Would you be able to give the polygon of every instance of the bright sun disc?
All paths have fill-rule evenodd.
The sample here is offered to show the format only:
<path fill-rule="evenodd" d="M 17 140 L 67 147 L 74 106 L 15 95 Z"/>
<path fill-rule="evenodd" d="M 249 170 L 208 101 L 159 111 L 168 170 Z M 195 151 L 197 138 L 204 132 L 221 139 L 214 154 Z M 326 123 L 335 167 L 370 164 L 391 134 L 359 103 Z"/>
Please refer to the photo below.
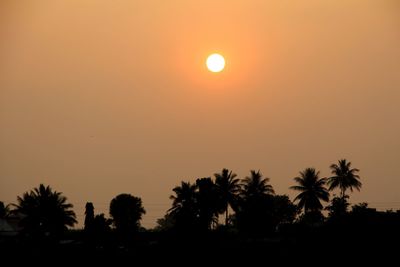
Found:
<path fill-rule="evenodd" d="M 207 59 L 206 63 L 208 70 L 210 70 L 212 72 L 220 72 L 224 69 L 225 65 L 225 60 L 223 56 L 219 54 L 215 53 L 213 54 L 211 54 Z"/>

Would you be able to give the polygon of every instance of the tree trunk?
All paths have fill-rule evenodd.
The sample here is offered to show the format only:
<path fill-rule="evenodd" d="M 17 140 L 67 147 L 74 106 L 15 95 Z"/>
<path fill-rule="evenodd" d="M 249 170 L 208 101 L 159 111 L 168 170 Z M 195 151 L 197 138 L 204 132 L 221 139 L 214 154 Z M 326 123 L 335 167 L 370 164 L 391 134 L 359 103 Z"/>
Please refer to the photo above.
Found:
<path fill-rule="evenodd" d="M 345 190 L 343 187 L 341 190 L 341 197 L 344 202 L 345 196 Z"/>
<path fill-rule="evenodd" d="M 226 215 L 225 222 L 225 226 L 229 225 L 228 224 L 228 210 L 229 206 L 227 204 L 226 211 L 225 210 L 226 214 L 224 215 Z"/>

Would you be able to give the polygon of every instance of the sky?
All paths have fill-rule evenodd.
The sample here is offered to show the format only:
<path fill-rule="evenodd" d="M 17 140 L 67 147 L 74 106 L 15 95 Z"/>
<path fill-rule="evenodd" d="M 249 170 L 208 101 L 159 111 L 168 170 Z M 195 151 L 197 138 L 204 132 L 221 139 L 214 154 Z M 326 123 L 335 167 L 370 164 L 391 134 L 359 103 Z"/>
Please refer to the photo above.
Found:
<path fill-rule="evenodd" d="M 395 0 L 192 0 L 49 0 L 25 1 L 1 0 L 0 5 L 0 200 L 6 203 L 15 202 L 17 196 L 43 183 L 65 194 L 73 205 L 81 228 L 84 217 L 84 205 L 88 200 L 94 203 L 96 213 L 108 213 L 109 201 L 119 193 L 128 193 L 141 197 L 147 213 L 143 220 L 144 227 L 153 227 L 157 218 L 161 218 L 170 206 L 172 189 L 182 181 L 194 182 L 196 178 L 211 176 L 223 168 L 230 168 L 242 178 L 252 169 L 259 170 L 270 179 L 276 193 L 296 197 L 289 188 L 300 171 L 307 167 L 316 167 L 324 178 L 330 175 L 329 165 L 344 157 L 360 170 L 362 191 L 351 194 L 350 203 L 369 202 L 371 206 L 383 209 L 400 209 L 399 160 L 400 156 L 400 3 Z M 207 56 L 215 52 L 222 54 L 226 61 L 226 69 L 219 74 L 208 72 L 205 63 Z"/>

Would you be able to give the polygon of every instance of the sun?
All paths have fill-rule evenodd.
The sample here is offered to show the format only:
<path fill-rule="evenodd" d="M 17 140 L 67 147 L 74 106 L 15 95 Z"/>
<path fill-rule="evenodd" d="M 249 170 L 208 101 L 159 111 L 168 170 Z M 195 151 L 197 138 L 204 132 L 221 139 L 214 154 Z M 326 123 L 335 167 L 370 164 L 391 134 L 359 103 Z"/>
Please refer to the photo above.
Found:
<path fill-rule="evenodd" d="M 221 72 L 225 67 L 225 60 L 223 56 L 217 53 L 215 53 L 210 55 L 209 55 L 206 61 L 206 64 L 209 71 L 216 73 Z"/>

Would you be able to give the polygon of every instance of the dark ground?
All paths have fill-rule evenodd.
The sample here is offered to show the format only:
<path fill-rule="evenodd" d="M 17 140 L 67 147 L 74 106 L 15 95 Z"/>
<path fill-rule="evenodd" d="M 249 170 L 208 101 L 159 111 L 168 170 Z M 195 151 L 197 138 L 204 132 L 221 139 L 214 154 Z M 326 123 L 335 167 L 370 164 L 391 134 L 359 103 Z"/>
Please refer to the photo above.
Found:
<path fill-rule="evenodd" d="M 323 231 L 314 231 L 290 236 L 276 236 L 272 238 L 252 238 L 233 235 L 225 235 L 211 234 L 194 237 L 183 236 L 179 238 L 158 233 L 144 233 L 134 242 L 127 246 L 113 245 L 108 247 L 100 246 L 91 246 L 79 241 L 66 241 L 62 243 L 44 244 L 15 243 L 12 239 L 1 243 L 1 252 L 2 266 L 17 266 L 29 264 L 31 266 L 83 266 L 151 266 L 156 264 L 166 266 L 257 266 L 304 265 L 309 266 L 352 265 L 359 266 L 363 264 L 383 266 L 400 266 L 400 241 L 398 233 L 390 234 L 384 231 L 373 233 L 342 234 L 337 232 L 329 234 Z"/>

